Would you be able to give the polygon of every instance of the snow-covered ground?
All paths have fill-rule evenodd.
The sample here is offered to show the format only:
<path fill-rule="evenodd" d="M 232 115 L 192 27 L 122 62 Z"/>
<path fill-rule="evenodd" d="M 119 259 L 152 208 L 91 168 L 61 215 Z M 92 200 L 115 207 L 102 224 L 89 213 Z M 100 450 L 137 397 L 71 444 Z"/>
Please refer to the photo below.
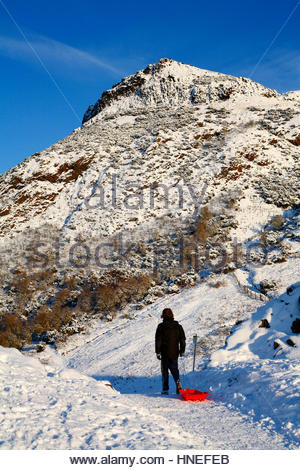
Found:
<path fill-rule="evenodd" d="M 65 369 L 53 355 L 48 362 L 52 365 L 42 365 L 37 359 L 25 358 L 17 350 L 0 348 L 0 366 L 2 381 L 1 400 L 0 445 L 2 449 L 92 449 L 183 448 L 190 436 L 175 425 L 172 429 L 169 421 L 158 416 L 156 420 L 150 411 L 108 387 L 106 381 L 98 381 L 69 369 Z"/>
<path fill-rule="evenodd" d="M 275 315 L 282 313 L 273 306 L 280 303 L 280 297 L 264 306 L 262 302 L 248 297 L 239 287 L 230 274 L 222 277 L 222 285 L 218 288 L 211 287 L 206 283 L 163 298 L 139 311 L 130 319 L 120 316 L 112 322 L 95 321 L 88 335 L 78 335 L 55 351 L 48 349 L 36 358 L 26 357 L 17 351 L 0 348 L 0 369 L 2 378 L 0 432 L 0 444 L 3 449 L 173 449 L 179 448 L 226 449 L 294 449 L 299 447 L 300 383 L 299 348 L 291 348 L 292 353 L 278 356 L 249 353 L 240 355 L 258 335 L 266 340 L 275 328 L 280 334 L 279 321 L 268 329 L 257 329 L 258 320 L 272 307 Z M 208 401 L 199 403 L 184 402 L 173 393 L 175 388 L 171 381 L 170 396 L 161 396 L 160 364 L 154 353 L 154 335 L 162 309 L 167 306 L 171 307 L 185 330 L 187 338 L 186 356 L 179 361 L 183 385 L 211 392 Z M 192 373 L 192 336 L 196 333 L 202 339 L 213 353 L 210 362 L 200 347 L 195 369 Z M 244 320 L 234 331 L 224 348 L 220 350 L 225 326 L 231 327 L 236 320 Z M 283 312 L 287 314 L 296 301 L 300 288 L 296 287 L 293 292 L 290 305 L 285 305 Z M 233 343 L 241 329 L 243 333 L 241 341 Z M 215 329 L 221 334 L 214 336 Z M 277 265 L 273 269 L 283 269 Z M 108 386 L 110 382 L 116 390 Z"/>

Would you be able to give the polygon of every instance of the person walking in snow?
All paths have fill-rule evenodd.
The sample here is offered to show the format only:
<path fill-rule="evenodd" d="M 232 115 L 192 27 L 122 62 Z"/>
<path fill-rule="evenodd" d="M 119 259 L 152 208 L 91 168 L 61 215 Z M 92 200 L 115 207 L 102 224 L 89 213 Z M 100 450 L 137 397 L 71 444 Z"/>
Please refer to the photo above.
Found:
<path fill-rule="evenodd" d="M 168 394 L 169 386 L 169 369 L 176 384 L 176 393 L 178 394 L 181 388 L 178 366 L 178 359 L 179 355 L 182 357 L 185 351 L 185 334 L 182 326 L 178 322 L 174 320 L 174 316 L 172 310 L 169 308 L 165 308 L 162 313 L 161 317 L 164 321 L 158 325 L 155 336 L 155 351 L 158 359 L 161 360 L 162 384 L 162 394 Z"/>

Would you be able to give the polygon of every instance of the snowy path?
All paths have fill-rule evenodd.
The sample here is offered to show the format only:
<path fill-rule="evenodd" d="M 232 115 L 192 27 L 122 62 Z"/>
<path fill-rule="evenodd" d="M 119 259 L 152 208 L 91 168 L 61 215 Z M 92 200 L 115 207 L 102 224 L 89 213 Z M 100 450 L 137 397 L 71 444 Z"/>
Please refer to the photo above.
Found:
<path fill-rule="evenodd" d="M 150 412 L 152 417 L 152 422 L 156 421 L 160 422 L 166 419 L 170 422 L 168 434 L 177 428 L 187 435 L 187 439 L 183 448 L 210 449 L 281 449 L 285 448 L 284 439 L 276 433 L 270 433 L 267 428 L 253 422 L 252 418 L 241 414 L 220 403 L 216 403 L 212 400 L 201 403 L 184 402 L 174 394 L 167 397 L 163 397 L 158 394 L 144 392 L 143 394 L 126 394 L 126 398 L 130 400 L 133 405 Z M 126 385 L 125 390 L 135 386 L 135 380 L 128 380 Z"/>
<path fill-rule="evenodd" d="M 24 357 L 17 351 L 0 348 L 0 370 L 3 381 L 1 389 L 0 432 L 0 448 L 5 449 L 167 449 L 202 448 L 210 449 L 223 448 L 234 449 L 259 448 L 263 449 L 284 448 L 284 443 L 280 436 L 271 434 L 238 413 L 231 411 L 224 406 L 209 402 L 198 404 L 191 404 L 180 401 L 177 396 L 162 397 L 148 390 L 141 394 L 130 393 L 136 387 L 142 386 L 131 379 L 117 379 L 116 382 L 125 393 L 121 395 L 105 385 L 105 381 L 97 381 L 74 371 L 62 368 L 58 357 L 50 357 L 51 366 L 41 364 L 34 359 Z M 156 378 L 149 378 L 150 382 L 155 386 Z"/>
<path fill-rule="evenodd" d="M 117 320 L 115 324 L 107 324 L 96 330 L 89 342 L 69 351 L 65 350 L 66 365 L 100 380 L 109 380 L 122 395 L 129 408 L 137 408 L 150 415 L 152 426 L 166 429 L 166 438 L 170 439 L 181 436 L 184 441 L 183 448 L 230 449 L 282 449 L 288 447 L 284 437 L 266 425 L 254 421 L 251 415 L 242 414 L 225 401 L 221 401 L 212 395 L 212 400 L 195 404 L 181 401 L 176 395 L 161 396 L 160 367 L 153 350 L 154 333 L 160 317 L 160 312 L 165 305 L 171 305 L 186 330 L 189 345 L 185 359 L 179 359 L 182 373 L 191 369 L 191 335 L 199 329 L 199 318 L 201 317 L 202 332 L 208 331 L 218 320 L 216 311 L 213 321 L 211 317 L 213 298 L 205 295 L 207 287 L 203 286 L 187 291 L 180 295 L 160 300 L 155 304 L 145 308 L 134 320 Z M 232 284 L 224 289 L 224 295 L 219 298 L 219 315 L 226 317 L 226 308 L 228 313 L 240 303 L 240 294 Z M 198 379 L 196 384 L 190 383 L 192 374 L 184 375 L 183 386 L 201 386 Z M 170 393 L 175 388 L 170 377 Z M 249 299 L 250 303 L 255 301 Z"/>

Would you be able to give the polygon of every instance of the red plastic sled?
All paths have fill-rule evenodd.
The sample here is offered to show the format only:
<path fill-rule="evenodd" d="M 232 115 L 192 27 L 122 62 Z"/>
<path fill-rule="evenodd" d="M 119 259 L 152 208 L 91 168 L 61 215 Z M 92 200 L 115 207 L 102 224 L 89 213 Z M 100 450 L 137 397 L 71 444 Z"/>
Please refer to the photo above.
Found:
<path fill-rule="evenodd" d="M 194 389 L 180 389 L 179 391 L 182 398 L 186 401 L 204 401 L 209 394 L 209 393 L 202 392 Z"/>

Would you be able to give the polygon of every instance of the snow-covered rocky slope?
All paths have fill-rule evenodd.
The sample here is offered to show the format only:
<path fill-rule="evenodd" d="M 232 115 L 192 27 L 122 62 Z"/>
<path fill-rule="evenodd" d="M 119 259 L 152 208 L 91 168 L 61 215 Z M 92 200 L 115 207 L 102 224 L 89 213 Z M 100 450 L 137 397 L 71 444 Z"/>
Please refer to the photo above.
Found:
<path fill-rule="evenodd" d="M 281 95 L 246 78 L 229 76 L 200 69 L 168 59 L 162 59 L 155 64 L 126 78 L 109 90 L 85 113 L 83 126 L 47 149 L 30 157 L 0 177 L 0 220 L 1 236 L 11 237 L 47 223 L 62 231 L 65 240 L 74 239 L 80 232 L 86 237 L 105 237 L 120 231 L 136 230 L 157 224 L 159 218 L 164 218 L 163 225 L 174 224 L 174 220 L 185 220 L 194 214 L 196 204 L 202 196 L 202 204 L 209 202 L 218 206 L 220 195 L 224 205 L 234 200 L 239 239 L 244 239 L 260 224 L 266 222 L 271 215 L 277 214 L 299 202 L 300 104 L 297 92 Z M 163 190 L 159 184 L 169 187 L 169 204 L 167 208 Z M 179 208 L 177 184 L 183 188 L 183 202 Z M 155 193 L 151 201 L 150 189 L 152 185 Z M 116 193 L 111 192 L 115 182 Z M 193 194 L 187 185 L 193 186 Z"/>
<path fill-rule="evenodd" d="M 299 359 L 300 337 L 300 282 L 290 286 L 286 293 L 260 307 L 251 317 L 234 328 L 234 332 L 229 336 L 225 347 L 212 355 L 212 361 L 220 362 L 223 360 L 226 362 L 233 359 L 242 361 L 256 358 L 269 359 L 279 357 L 293 359 Z"/>

